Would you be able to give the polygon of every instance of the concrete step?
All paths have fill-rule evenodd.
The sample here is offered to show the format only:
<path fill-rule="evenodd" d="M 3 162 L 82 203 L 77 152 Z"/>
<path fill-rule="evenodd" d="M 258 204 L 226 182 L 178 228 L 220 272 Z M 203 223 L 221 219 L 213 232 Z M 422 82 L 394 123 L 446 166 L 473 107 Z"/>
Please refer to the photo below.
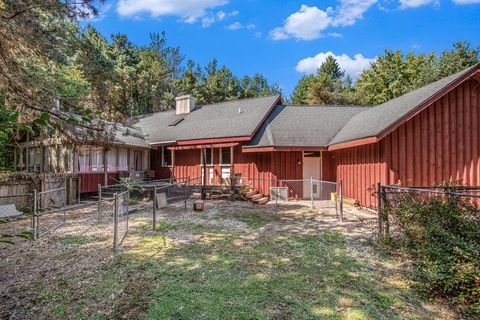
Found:
<path fill-rule="evenodd" d="M 255 201 L 258 205 L 265 205 L 267 202 L 268 204 L 269 198 L 267 197 L 263 197 Z"/>

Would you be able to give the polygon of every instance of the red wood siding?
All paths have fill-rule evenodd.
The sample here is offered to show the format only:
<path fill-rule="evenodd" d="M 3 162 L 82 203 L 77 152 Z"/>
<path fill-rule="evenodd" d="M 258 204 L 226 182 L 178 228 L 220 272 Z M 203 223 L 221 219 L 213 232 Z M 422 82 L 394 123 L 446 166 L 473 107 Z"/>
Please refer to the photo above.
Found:
<path fill-rule="evenodd" d="M 98 192 L 98 185 L 104 185 L 104 173 L 80 173 L 79 176 L 81 180 L 81 193 L 94 192 Z M 108 185 L 117 184 L 118 182 L 118 173 L 108 173 Z"/>
<path fill-rule="evenodd" d="M 464 184 L 472 186 L 480 184 L 479 137 L 480 133 L 479 126 L 480 122 L 479 103 L 480 86 L 478 82 L 469 79 L 430 105 L 421 112 L 406 122 L 379 142 L 372 144 L 338 150 L 332 152 L 335 159 L 337 179 L 343 179 L 345 196 L 359 200 L 360 204 L 369 207 L 375 207 L 376 201 L 369 189 L 377 183 L 400 184 L 406 186 L 431 186 L 441 182 L 459 180 Z"/>
<path fill-rule="evenodd" d="M 246 178 L 252 178 L 255 184 L 254 187 L 264 194 L 268 194 L 269 186 L 268 179 L 302 179 L 302 152 L 298 151 L 290 152 L 265 152 L 245 153 L 241 151 L 241 146 L 234 146 L 232 172 Z M 175 164 L 173 170 L 169 168 L 161 168 L 159 158 L 161 153 L 155 150 L 151 154 L 151 167 L 156 173 L 158 179 L 165 178 L 169 178 L 171 173 L 178 179 L 185 179 L 190 177 L 192 179 L 201 177 L 201 150 L 179 150 L 175 151 Z M 219 148 L 213 148 L 213 167 L 214 175 L 213 184 L 221 184 L 221 169 L 219 153 Z M 207 179 L 209 178 L 207 168 Z"/>

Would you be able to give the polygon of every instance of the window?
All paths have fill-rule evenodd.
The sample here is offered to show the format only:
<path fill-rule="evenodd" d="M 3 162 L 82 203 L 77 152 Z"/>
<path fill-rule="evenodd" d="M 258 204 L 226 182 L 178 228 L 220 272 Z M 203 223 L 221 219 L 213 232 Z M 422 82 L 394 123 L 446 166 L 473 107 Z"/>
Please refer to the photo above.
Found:
<path fill-rule="evenodd" d="M 232 148 L 230 147 L 222 147 L 224 148 L 220 148 L 220 163 L 223 165 L 231 165 L 232 161 L 232 157 L 231 154 Z"/>
<path fill-rule="evenodd" d="M 227 179 L 231 178 L 230 177 L 230 172 L 231 174 L 230 167 L 224 167 L 223 169 L 222 167 L 221 174 L 222 180 Z"/>
<path fill-rule="evenodd" d="M 173 151 L 168 149 L 167 147 L 162 147 L 162 167 L 171 167 L 172 165 L 172 155 Z"/>
<path fill-rule="evenodd" d="M 208 169 L 208 174 L 206 183 L 207 185 L 211 185 L 213 184 L 214 172 L 213 168 L 211 167 L 209 168 Z M 202 167 L 201 181 L 202 185 L 204 180 L 204 171 Z"/>
<path fill-rule="evenodd" d="M 32 172 L 36 172 L 40 170 L 41 158 L 41 152 L 40 148 L 36 147 L 28 149 L 29 153 L 28 162 L 29 160 L 28 167 L 28 171 Z"/>
<path fill-rule="evenodd" d="M 203 165 L 203 156 L 205 153 L 205 164 L 209 166 L 212 165 L 213 165 L 213 150 L 212 148 L 208 148 L 206 149 L 202 149 L 201 152 L 201 165 Z"/>
<path fill-rule="evenodd" d="M 91 171 L 94 172 L 102 172 L 104 171 L 103 158 L 103 149 L 96 148 L 91 150 Z"/>
<path fill-rule="evenodd" d="M 141 151 L 134 151 L 134 171 L 138 172 L 143 170 L 143 152 Z"/>
<path fill-rule="evenodd" d="M 121 149 L 118 149 L 118 171 L 122 171 L 124 172 L 129 171 L 128 164 L 128 153 L 127 149 L 123 148 L 119 148 Z"/>
<path fill-rule="evenodd" d="M 90 172 L 90 167 L 91 159 L 90 150 L 87 148 L 81 148 L 79 152 L 78 161 L 78 171 L 81 172 Z"/>
<path fill-rule="evenodd" d="M 107 168 L 108 172 L 117 172 L 117 150 L 115 149 L 111 149 L 107 151 Z"/>

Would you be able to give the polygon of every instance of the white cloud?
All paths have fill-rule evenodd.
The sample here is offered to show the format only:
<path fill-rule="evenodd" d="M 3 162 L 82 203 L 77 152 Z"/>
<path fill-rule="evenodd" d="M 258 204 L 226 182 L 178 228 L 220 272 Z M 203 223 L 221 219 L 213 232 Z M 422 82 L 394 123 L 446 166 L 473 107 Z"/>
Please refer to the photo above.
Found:
<path fill-rule="evenodd" d="M 400 4 L 402 9 L 413 8 L 415 8 L 427 5 L 438 1 L 436 0 L 400 0 Z"/>
<path fill-rule="evenodd" d="M 246 27 L 248 30 L 252 30 L 256 28 L 256 25 L 252 23 L 248 24 L 247 23 Z"/>
<path fill-rule="evenodd" d="M 284 26 L 273 29 L 270 34 L 273 40 L 280 40 L 287 39 L 292 37 L 297 39 L 306 40 L 311 40 L 319 38 L 321 36 L 321 32 L 329 26 L 331 22 L 329 15 L 330 7 L 325 12 L 316 7 L 309 7 L 306 5 L 302 5 L 299 11 L 292 14 L 285 20 Z"/>
<path fill-rule="evenodd" d="M 221 10 L 215 13 L 211 13 L 208 15 L 203 17 L 202 20 L 202 28 L 206 28 L 210 27 L 213 23 L 222 21 L 230 17 L 238 16 L 239 12 L 240 11 L 225 12 Z"/>
<path fill-rule="evenodd" d="M 336 55 L 330 51 L 328 52 L 319 52 L 316 56 L 312 57 L 308 57 L 299 61 L 295 68 L 297 72 L 306 73 L 314 73 L 327 58 L 327 57 L 332 56 L 336 59 L 340 67 L 349 75 L 353 78 L 356 78 L 362 71 L 370 67 L 370 62 L 374 61 L 374 58 L 367 58 L 360 54 L 356 54 L 352 58 L 346 54 Z"/>
<path fill-rule="evenodd" d="M 332 26 L 351 26 L 355 24 L 357 20 L 362 19 L 365 12 L 379 0 L 341 0 L 341 4 L 335 11 L 335 16 L 332 22 Z"/>
<path fill-rule="evenodd" d="M 101 7 L 97 15 L 93 15 L 90 11 L 89 16 L 84 19 L 86 21 L 93 22 L 97 22 L 102 20 L 107 16 L 109 12 L 112 8 L 112 4 L 110 3 L 109 3 Z"/>
<path fill-rule="evenodd" d="M 209 27 L 216 21 L 214 17 L 208 16 L 207 17 L 203 17 L 202 20 L 202 26 L 203 28 L 207 28 Z"/>
<path fill-rule="evenodd" d="M 206 10 L 226 4 L 228 0 L 180 0 L 182 1 L 174 0 L 120 0 L 117 5 L 117 11 L 120 16 L 127 17 L 135 16 L 143 13 L 147 13 L 156 18 L 158 17 L 171 15 L 181 17 L 186 23 L 193 23 L 206 14 Z"/>
<path fill-rule="evenodd" d="M 454 3 L 458 5 L 462 5 L 475 4 L 480 4 L 480 0 L 453 0 Z"/>
<path fill-rule="evenodd" d="M 236 22 L 232 24 L 231 24 L 226 27 L 226 29 L 231 30 L 238 30 L 243 28 L 244 27 L 240 22 Z"/>
<path fill-rule="evenodd" d="M 336 38 L 342 38 L 343 36 L 342 34 L 335 32 L 330 32 L 332 33 L 328 33 L 328 36 Z"/>
<path fill-rule="evenodd" d="M 260 38 L 262 36 L 262 32 L 258 31 L 259 32 L 255 32 L 254 35 L 256 38 Z"/>
<path fill-rule="evenodd" d="M 330 27 L 341 27 L 354 25 L 358 20 L 363 18 L 363 14 L 371 7 L 379 1 L 377 0 L 340 0 L 340 5 L 334 9 L 331 7 L 322 10 L 315 6 L 309 7 L 306 5 L 302 5 L 299 11 L 292 14 L 285 20 L 283 27 L 278 27 L 270 31 L 270 35 L 273 40 L 282 40 L 290 38 L 294 38 L 302 40 L 312 40 L 321 37 L 324 30 Z"/>

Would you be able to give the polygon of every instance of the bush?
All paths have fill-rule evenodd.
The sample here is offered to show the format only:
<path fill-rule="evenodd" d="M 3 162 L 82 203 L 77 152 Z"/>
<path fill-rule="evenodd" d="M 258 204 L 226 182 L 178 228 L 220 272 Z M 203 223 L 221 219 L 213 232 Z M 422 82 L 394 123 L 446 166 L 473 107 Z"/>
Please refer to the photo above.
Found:
<path fill-rule="evenodd" d="M 391 226 L 391 232 L 388 240 L 393 245 L 407 253 L 414 259 L 418 271 L 415 275 L 430 296 L 441 296 L 451 299 L 470 315 L 480 315 L 480 208 L 469 200 L 454 196 L 443 197 L 445 196 L 428 197 L 403 193 L 400 199 L 395 200 L 395 207 L 387 205 L 384 213 L 388 215 Z"/>

